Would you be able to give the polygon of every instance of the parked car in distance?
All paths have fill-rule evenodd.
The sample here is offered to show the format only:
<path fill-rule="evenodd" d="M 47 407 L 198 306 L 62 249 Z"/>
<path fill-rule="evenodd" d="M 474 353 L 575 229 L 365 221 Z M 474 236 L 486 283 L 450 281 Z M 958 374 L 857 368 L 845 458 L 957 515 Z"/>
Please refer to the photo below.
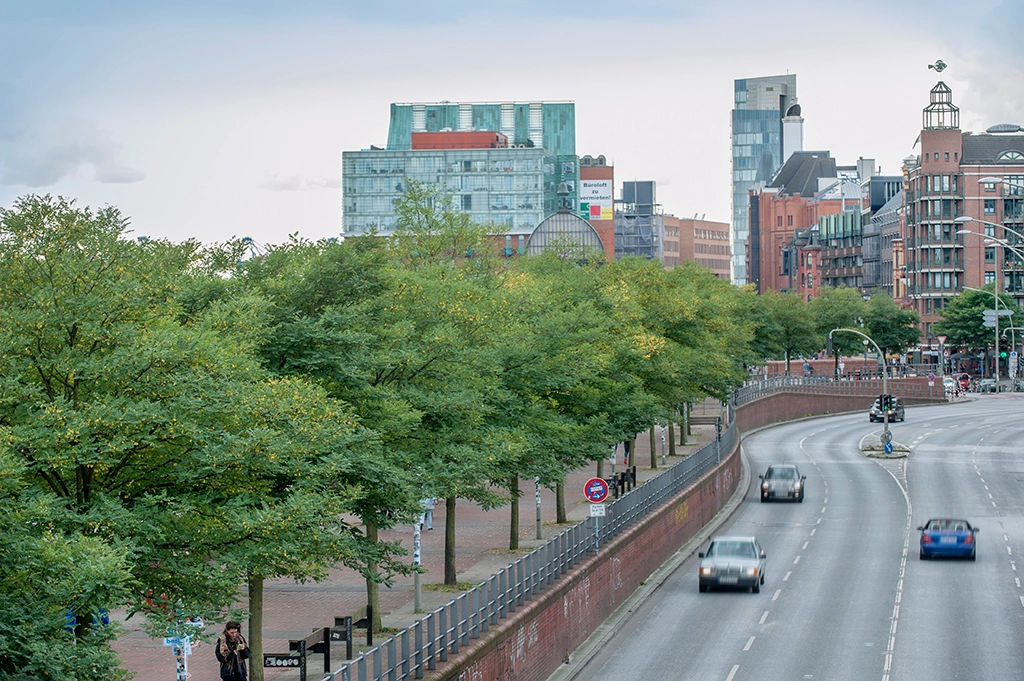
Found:
<path fill-rule="evenodd" d="M 715 587 L 721 586 L 726 587 L 749 588 L 752 593 L 759 593 L 764 577 L 766 555 L 754 537 L 713 537 L 707 551 L 697 554 L 701 559 L 699 571 L 699 592 L 704 593 Z"/>
<path fill-rule="evenodd" d="M 905 420 L 905 410 L 902 398 L 892 395 L 879 395 L 876 399 L 869 413 L 869 422 L 882 422 L 886 420 L 886 411 L 888 414 L 887 421 L 892 422 Z"/>
<path fill-rule="evenodd" d="M 979 384 L 979 392 L 983 393 L 994 392 L 992 393 L 998 392 L 999 387 L 998 380 L 989 378 L 987 379 L 982 379 Z"/>
<path fill-rule="evenodd" d="M 951 518 L 935 518 L 916 528 L 921 532 L 920 541 L 920 559 L 925 559 L 936 556 L 962 557 L 972 560 L 976 560 L 976 534 L 980 529 L 972 526 L 967 520 Z"/>
<path fill-rule="evenodd" d="M 943 376 L 943 387 L 945 392 L 956 392 L 960 387 L 960 383 L 950 376 Z"/>
<path fill-rule="evenodd" d="M 766 473 L 758 476 L 761 481 L 760 488 L 760 502 L 777 499 L 789 499 L 803 503 L 804 497 L 806 476 L 802 476 L 795 465 L 773 465 L 768 467 Z"/>
<path fill-rule="evenodd" d="M 962 389 L 966 390 L 969 388 L 971 379 L 970 374 L 966 373 L 959 373 L 954 375 L 955 380 L 959 382 Z"/>

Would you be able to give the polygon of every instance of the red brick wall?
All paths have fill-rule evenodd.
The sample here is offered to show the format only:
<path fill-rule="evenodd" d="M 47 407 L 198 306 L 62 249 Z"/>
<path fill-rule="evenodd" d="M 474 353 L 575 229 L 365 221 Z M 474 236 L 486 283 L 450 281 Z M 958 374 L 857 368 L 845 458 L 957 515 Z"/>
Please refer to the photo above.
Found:
<path fill-rule="evenodd" d="M 471 647 L 439 668 L 434 677 L 462 681 L 524 681 L 545 679 L 653 572 L 715 516 L 735 491 L 740 475 L 739 450 L 737 446 L 716 470 L 709 473 L 645 520 L 600 549 L 599 555 L 588 559 L 526 606 L 486 634 Z"/>

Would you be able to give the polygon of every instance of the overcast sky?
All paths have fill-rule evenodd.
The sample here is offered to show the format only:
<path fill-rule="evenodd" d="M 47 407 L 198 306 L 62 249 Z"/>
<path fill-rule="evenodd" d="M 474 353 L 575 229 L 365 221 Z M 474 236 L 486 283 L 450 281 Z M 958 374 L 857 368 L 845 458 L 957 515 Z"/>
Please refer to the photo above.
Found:
<path fill-rule="evenodd" d="M 804 149 L 828 149 L 844 166 L 866 156 L 893 175 L 913 148 L 930 89 L 940 77 L 952 87 L 963 129 L 979 131 L 999 122 L 1024 123 L 1024 0 L 898 2 L 866 0 L 857 3 L 658 0 L 469 3 L 455 0 L 289 0 L 0 0 L 0 205 L 9 207 L 20 194 L 47 193 L 77 198 L 81 205 L 115 205 L 131 218 L 135 233 L 178 240 L 193 237 L 209 242 L 247 235 L 262 243 L 281 243 L 292 232 L 314 239 L 340 233 L 340 152 L 386 143 L 390 102 L 572 100 L 576 103 L 578 154 L 605 154 L 615 166 L 617 186 L 624 179 L 655 179 L 665 212 L 727 221 L 730 213 L 730 116 L 734 79 L 795 72 L 805 124 Z M 925 67 L 939 58 L 950 66 L 941 76 Z"/>

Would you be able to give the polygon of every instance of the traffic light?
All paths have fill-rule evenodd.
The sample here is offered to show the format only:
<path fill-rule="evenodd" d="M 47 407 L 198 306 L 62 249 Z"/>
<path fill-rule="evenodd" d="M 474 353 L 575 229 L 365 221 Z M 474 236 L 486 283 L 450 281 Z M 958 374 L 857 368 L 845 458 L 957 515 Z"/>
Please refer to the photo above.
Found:
<path fill-rule="evenodd" d="M 1000 358 L 1005 359 L 1008 355 L 1006 351 L 1001 351 L 1000 354 Z"/>

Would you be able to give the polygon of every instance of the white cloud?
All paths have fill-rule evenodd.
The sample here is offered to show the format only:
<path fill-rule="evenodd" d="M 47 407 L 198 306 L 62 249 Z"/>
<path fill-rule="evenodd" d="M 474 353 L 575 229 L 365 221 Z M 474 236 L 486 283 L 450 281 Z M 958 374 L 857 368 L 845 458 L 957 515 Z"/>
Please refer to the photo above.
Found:
<path fill-rule="evenodd" d="M 340 189 L 341 185 L 341 178 L 309 179 L 299 175 L 284 176 L 274 175 L 272 178 L 260 184 L 259 187 L 266 190 L 278 192 L 305 191 L 312 189 Z"/>

